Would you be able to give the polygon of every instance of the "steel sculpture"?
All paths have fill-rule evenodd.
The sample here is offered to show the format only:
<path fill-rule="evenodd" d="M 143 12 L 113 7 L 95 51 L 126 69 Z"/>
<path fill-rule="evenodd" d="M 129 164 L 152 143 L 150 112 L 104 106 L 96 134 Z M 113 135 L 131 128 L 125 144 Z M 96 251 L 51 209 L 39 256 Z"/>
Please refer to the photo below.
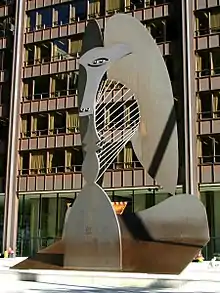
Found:
<path fill-rule="evenodd" d="M 161 203 L 151 208 L 136 213 L 117 215 L 108 196 L 101 186 L 102 178 L 105 171 L 117 155 L 125 146 L 128 141 L 132 141 L 133 149 L 142 165 L 155 180 L 169 193 L 174 195 L 177 182 L 178 170 L 178 145 L 177 130 L 171 84 L 165 63 L 155 42 L 149 33 L 139 21 L 127 15 L 117 14 L 109 19 L 105 29 L 103 42 L 98 24 L 94 21 L 88 24 L 83 41 L 83 53 L 79 61 L 80 66 L 79 83 L 80 127 L 84 156 L 82 171 L 85 180 L 85 184 L 66 216 L 62 240 L 17 266 L 21 268 L 33 267 L 38 268 L 56 268 L 90 270 L 123 271 L 155 273 L 180 273 L 209 240 L 209 235 L 205 208 L 196 196 L 184 194 L 170 197 Z M 106 110 L 110 113 L 107 118 L 105 114 Z"/>

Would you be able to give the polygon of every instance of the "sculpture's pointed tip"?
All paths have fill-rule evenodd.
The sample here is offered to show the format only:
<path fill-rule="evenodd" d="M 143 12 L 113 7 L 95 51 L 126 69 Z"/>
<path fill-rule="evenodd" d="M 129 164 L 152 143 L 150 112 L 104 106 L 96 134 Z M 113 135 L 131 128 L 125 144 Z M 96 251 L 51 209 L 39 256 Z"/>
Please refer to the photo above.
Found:
<path fill-rule="evenodd" d="M 103 47 L 104 43 L 102 34 L 101 29 L 98 22 L 94 19 L 89 21 L 85 29 L 85 32 L 83 37 L 82 46 L 81 55 L 92 49 L 96 47 Z"/>

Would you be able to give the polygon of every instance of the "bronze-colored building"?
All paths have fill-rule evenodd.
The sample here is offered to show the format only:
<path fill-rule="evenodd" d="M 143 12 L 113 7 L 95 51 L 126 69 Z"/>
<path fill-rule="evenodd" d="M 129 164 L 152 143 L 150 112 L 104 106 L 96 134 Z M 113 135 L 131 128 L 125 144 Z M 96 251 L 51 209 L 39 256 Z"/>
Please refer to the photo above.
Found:
<path fill-rule="evenodd" d="M 83 34 L 88 20 L 96 18 L 102 29 L 109 17 L 115 13 L 128 13 L 140 20 L 150 31 L 158 45 L 167 65 L 173 87 L 179 131 L 179 151 L 180 163 L 177 193 L 190 192 L 200 195 L 207 209 L 211 234 L 211 240 L 205 252 L 208 257 L 220 251 L 220 217 L 217 212 L 220 207 L 220 90 L 220 8 L 218 0 L 144 0 L 78 0 L 74 1 L 64 0 L 1 0 L 0 5 L 0 167 L 0 233 L 2 241 L 2 250 L 12 245 L 16 250 L 18 255 L 28 255 L 49 244 L 61 236 L 64 217 L 68 205 L 73 202 L 84 182 L 81 174 L 82 152 L 79 130 L 77 91 L 78 62 Z M 129 143 L 104 174 L 103 185 L 113 202 L 128 201 L 125 211 L 136 211 L 156 204 L 169 196 L 146 172 L 137 160 Z M 106 117 L 111 114 L 106 111 Z"/>

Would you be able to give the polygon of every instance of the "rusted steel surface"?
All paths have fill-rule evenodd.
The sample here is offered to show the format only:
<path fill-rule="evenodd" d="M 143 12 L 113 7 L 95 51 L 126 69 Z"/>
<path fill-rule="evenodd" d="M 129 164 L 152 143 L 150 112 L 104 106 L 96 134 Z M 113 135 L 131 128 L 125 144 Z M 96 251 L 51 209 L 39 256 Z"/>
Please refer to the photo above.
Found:
<path fill-rule="evenodd" d="M 91 232 L 97 230 L 97 221 L 90 219 L 90 230 L 81 230 L 82 226 L 77 224 L 78 230 L 78 238 L 76 229 L 73 240 L 71 229 L 67 231 L 70 235 L 64 239 L 52 245 L 14 267 L 17 269 L 64 269 L 118 271 L 156 273 L 179 274 L 193 259 L 200 249 L 206 244 L 209 239 L 207 224 L 206 214 L 203 206 L 197 197 L 188 195 L 179 195 L 168 199 L 160 204 L 140 213 L 119 215 L 117 217 L 118 225 L 111 229 L 118 229 L 119 239 L 115 238 L 105 242 L 106 234 L 112 234 L 108 229 L 99 234 Z M 74 213 L 79 217 L 80 209 L 74 204 L 72 208 Z M 104 212 L 100 211 L 103 215 L 97 214 L 96 220 L 104 223 L 101 219 L 106 216 Z M 73 226 L 71 217 L 66 218 Z M 65 265 L 64 259 L 68 260 Z M 189 208 L 186 214 L 186 207 Z M 194 220 L 193 225 L 191 220 Z"/>

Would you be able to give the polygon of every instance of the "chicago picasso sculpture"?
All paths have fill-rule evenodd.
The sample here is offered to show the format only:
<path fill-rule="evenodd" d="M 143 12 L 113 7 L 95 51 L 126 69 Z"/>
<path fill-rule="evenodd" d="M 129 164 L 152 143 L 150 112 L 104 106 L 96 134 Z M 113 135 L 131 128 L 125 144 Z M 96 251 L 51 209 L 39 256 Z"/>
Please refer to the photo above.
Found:
<path fill-rule="evenodd" d="M 84 157 L 82 172 L 85 180 L 85 184 L 73 205 L 68 211 L 64 225 L 63 239 L 22 263 L 16 267 L 55 268 L 90 270 L 123 271 L 155 273 L 180 273 L 193 258 L 196 254 L 209 240 L 209 234 L 205 209 L 200 201 L 196 196 L 184 194 L 170 197 L 161 203 L 151 208 L 135 213 L 120 215 L 116 215 L 109 198 L 101 186 L 102 178 L 105 171 L 129 140 L 131 142 L 135 153 L 141 163 L 148 173 L 153 178 L 169 193 L 174 195 L 177 181 L 178 167 L 178 141 L 172 90 L 166 66 L 158 48 L 150 34 L 138 20 L 127 15 L 117 14 L 108 20 L 104 33 L 104 42 L 97 22 L 93 21 L 88 24 L 83 41 L 82 53 L 80 61 L 78 92 L 80 124 L 80 128 Z M 111 112 L 110 119 L 105 115 L 106 109 Z"/>

